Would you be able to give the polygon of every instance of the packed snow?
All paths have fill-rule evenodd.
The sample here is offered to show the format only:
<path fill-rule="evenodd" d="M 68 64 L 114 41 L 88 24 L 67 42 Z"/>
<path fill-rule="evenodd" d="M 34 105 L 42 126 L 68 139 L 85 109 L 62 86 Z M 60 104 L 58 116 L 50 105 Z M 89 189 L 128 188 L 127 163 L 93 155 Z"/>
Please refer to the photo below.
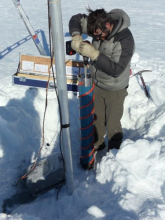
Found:
<path fill-rule="evenodd" d="M 97 161 L 96 168 L 88 171 L 83 170 L 79 164 L 80 144 L 79 119 L 79 101 L 78 96 L 68 92 L 71 142 L 74 178 L 74 190 L 71 196 L 67 194 L 66 184 L 62 187 L 57 198 L 57 190 L 53 189 L 39 196 L 31 202 L 21 204 L 16 201 L 10 207 L 9 202 L 21 189 L 15 185 L 18 180 L 35 158 L 42 142 L 42 127 L 46 94 L 44 89 L 30 89 L 26 87 L 20 87 L 13 85 L 12 78 L 17 69 L 20 54 L 30 54 L 38 56 L 39 54 L 32 40 L 12 1 L 0 0 L 1 11 L 0 16 L 1 27 L 0 44 L 0 83 L 0 205 L 1 209 L 0 220 L 74 220 L 90 220 L 95 219 L 118 220 L 165 220 L 165 88 L 164 84 L 165 80 L 165 42 L 164 38 L 165 32 L 165 7 L 164 0 L 150 1 L 151 0 L 125 1 L 117 0 L 113 2 L 106 0 L 102 2 L 92 0 L 88 1 L 65 0 L 61 1 L 63 20 L 64 41 L 71 40 L 68 30 L 68 23 L 71 16 L 77 13 L 85 13 L 88 5 L 94 9 L 103 7 L 108 11 L 115 8 L 120 8 L 126 11 L 131 19 L 131 30 L 135 39 L 136 48 L 131 65 L 132 73 L 128 90 L 122 122 L 124 134 L 124 139 L 120 150 L 103 151 L 98 153 L 99 161 Z M 54 152 L 60 152 L 59 143 L 60 122 L 56 95 L 54 91 L 49 90 L 48 97 L 48 105 L 45 122 L 45 143 L 41 153 L 41 158 L 49 156 Z M 38 34 L 39 38 L 47 51 L 49 46 L 48 25 L 48 12 L 47 1 L 32 0 L 25 0 L 21 3 L 34 29 Z M 142 70 L 152 70 L 142 74 L 151 98 L 146 98 L 140 77 L 132 75 Z M 81 59 L 78 55 L 71 57 L 65 59 Z"/>

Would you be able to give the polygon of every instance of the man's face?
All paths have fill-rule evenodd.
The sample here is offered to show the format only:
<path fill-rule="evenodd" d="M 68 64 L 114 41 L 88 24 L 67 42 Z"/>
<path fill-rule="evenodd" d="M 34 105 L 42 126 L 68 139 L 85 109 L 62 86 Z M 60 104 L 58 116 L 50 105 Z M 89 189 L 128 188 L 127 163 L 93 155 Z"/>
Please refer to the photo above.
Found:
<path fill-rule="evenodd" d="M 93 34 L 93 38 L 98 41 L 99 40 L 103 41 L 107 39 L 109 37 L 113 27 L 108 22 L 108 25 L 106 25 L 106 29 L 102 31 L 99 27 Z"/>

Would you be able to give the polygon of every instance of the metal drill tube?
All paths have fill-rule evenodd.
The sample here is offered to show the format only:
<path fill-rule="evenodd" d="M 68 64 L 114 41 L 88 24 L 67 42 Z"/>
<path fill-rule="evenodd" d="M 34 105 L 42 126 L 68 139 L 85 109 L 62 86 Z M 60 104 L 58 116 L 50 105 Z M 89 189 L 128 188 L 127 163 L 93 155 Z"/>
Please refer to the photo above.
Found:
<path fill-rule="evenodd" d="M 66 72 L 64 48 L 63 26 L 62 19 L 61 5 L 61 1 L 59 0 L 49 0 L 50 13 L 51 23 L 52 27 L 51 28 L 53 38 L 52 40 L 54 52 L 55 63 L 57 82 L 57 87 L 60 104 L 61 113 L 62 119 L 62 125 L 66 125 L 66 127 L 62 129 L 62 147 L 64 158 L 65 164 L 65 168 L 66 172 L 65 173 L 67 190 L 68 194 L 72 194 L 74 188 L 73 175 L 72 155 L 71 151 L 70 130 L 68 124 L 69 126 L 69 113 L 67 93 L 67 87 Z"/>

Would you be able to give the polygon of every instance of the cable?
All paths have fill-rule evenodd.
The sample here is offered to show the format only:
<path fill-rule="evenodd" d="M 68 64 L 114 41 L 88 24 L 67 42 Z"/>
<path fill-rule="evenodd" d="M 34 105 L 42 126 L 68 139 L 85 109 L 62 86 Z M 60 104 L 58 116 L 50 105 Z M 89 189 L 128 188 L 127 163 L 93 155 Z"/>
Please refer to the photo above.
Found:
<path fill-rule="evenodd" d="M 50 79 L 50 72 L 49 74 L 48 79 L 46 87 L 46 92 L 45 107 L 43 120 L 42 133 L 42 143 L 39 150 L 36 158 L 32 166 L 29 171 L 22 176 L 17 182 L 16 185 L 18 185 L 20 181 L 28 177 L 31 172 L 35 169 L 40 155 L 42 149 L 44 145 L 45 139 L 45 119 L 46 113 L 48 102 L 47 98 L 48 96 L 48 87 Z"/>
<path fill-rule="evenodd" d="M 58 195 L 60 190 L 65 182 L 65 163 L 62 151 L 61 143 L 62 135 L 62 119 L 61 108 L 59 99 L 57 91 L 55 84 L 55 76 L 53 66 L 53 59 L 54 53 L 52 51 L 52 46 L 51 41 L 52 37 L 51 32 L 51 24 L 50 20 L 49 5 L 49 0 L 48 2 L 48 18 L 49 36 L 50 50 L 51 60 L 51 64 L 50 68 L 52 69 L 54 85 L 56 95 L 58 103 L 59 108 L 60 120 L 60 135 L 59 139 L 60 151 L 63 163 L 64 171 L 64 176 L 60 187 L 57 193 L 57 201 L 58 199 Z M 36 158 L 35 161 L 29 171 L 22 176 L 17 182 L 16 185 L 18 185 L 20 181 L 28 177 L 28 176 L 36 167 L 41 151 L 44 145 L 45 139 L 45 120 L 46 112 L 48 104 L 48 87 L 50 79 L 50 73 L 49 71 L 48 82 L 47 80 L 46 90 L 45 107 L 43 120 L 42 135 L 42 143 L 39 150 Z M 19 66 L 18 67 L 19 69 Z"/>

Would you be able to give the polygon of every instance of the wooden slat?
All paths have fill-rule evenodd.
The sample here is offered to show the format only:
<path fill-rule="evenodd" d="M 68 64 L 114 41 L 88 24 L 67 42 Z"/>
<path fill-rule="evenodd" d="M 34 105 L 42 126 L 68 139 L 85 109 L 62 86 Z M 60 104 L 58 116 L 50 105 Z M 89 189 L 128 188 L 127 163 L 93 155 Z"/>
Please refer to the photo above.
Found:
<path fill-rule="evenodd" d="M 48 76 L 34 75 L 20 73 L 16 73 L 18 74 L 15 74 L 15 76 L 24 77 L 28 79 L 38 79 L 48 81 Z M 72 85 L 72 83 L 77 84 L 78 82 L 78 80 L 74 79 L 67 79 L 67 83 L 71 83 Z M 50 81 L 53 81 L 53 77 L 50 77 Z"/>

